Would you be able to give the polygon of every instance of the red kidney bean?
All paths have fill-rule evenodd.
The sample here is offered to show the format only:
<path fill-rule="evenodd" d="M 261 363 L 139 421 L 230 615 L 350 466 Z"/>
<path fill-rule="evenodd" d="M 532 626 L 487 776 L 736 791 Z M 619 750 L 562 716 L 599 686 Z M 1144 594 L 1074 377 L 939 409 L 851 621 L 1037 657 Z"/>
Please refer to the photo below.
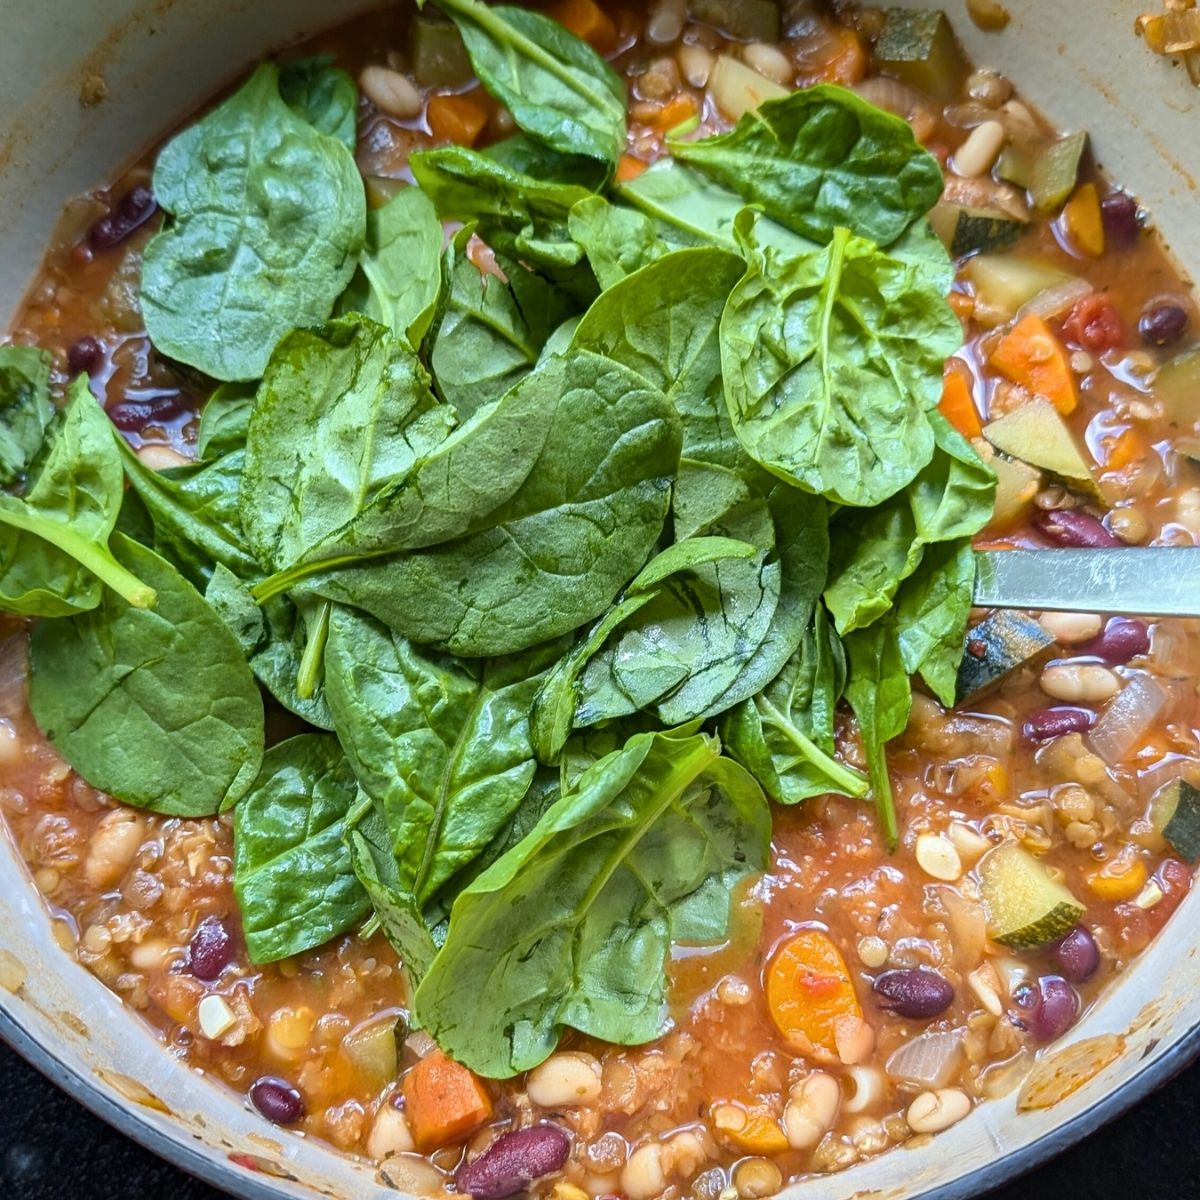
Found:
<path fill-rule="evenodd" d="M 1107 237 L 1117 244 L 1128 245 L 1136 241 L 1141 229 L 1138 213 L 1138 206 L 1134 198 L 1123 192 L 1115 191 L 1105 196 L 1101 201 L 1101 214 L 1103 226 Z"/>
<path fill-rule="evenodd" d="M 1177 343 L 1186 331 L 1189 323 L 1189 317 L 1187 311 L 1179 305 L 1171 302 L 1161 302 L 1149 306 L 1143 313 L 1139 322 L 1139 330 L 1144 341 L 1151 346 L 1161 348 Z"/>
<path fill-rule="evenodd" d="M 1037 986 L 1023 985 L 1014 995 L 1014 1000 L 1020 1010 L 1020 1021 L 1039 1042 L 1048 1042 L 1055 1040 L 1074 1024 L 1079 1012 L 1080 1004 L 1077 993 L 1065 980 L 1057 976 L 1045 976 L 1038 980 Z"/>
<path fill-rule="evenodd" d="M 1087 731 L 1095 721 L 1095 713 L 1085 708 L 1063 706 L 1043 708 L 1031 713 L 1023 725 L 1023 736 L 1030 742 L 1039 743 L 1072 733 L 1082 733 Z"/>
<path fill-rule="evenodd" d="M 1133 658 L 1148 652 L 1150 647 L 1149 629 L 1143 621 L 1123 617 L 1116 617 L 1109 620 L 1099 635 L 1074 647 L 1074 655 L 1100 658 L 1112 665 L 1124 664 Z"/>
<path fill-rule="evenodd" d="M 1079 925 L 1058 942 L 1053 949 L 1053 958 L 1066 979 L 1074 983 L 1082 983 L 1091 977 L 1098 968 L 1100 961 L 1100 951 L 1094 937 L 1085 926 Z"/>
<path fill-rule="evenodd" d="M 458 1191 L 471 1194 L 479 1200 L 504 1200 L 521 1192 L 533 1181 L 560 1169 L 567 1159 L 570 1149 L 570 1140 L 565 1131 L 556 1125 L 540 1124 L 501 1135 L 477 1158 L 464 1164 L 456 1173 L 455 1182 Z"/>
<path fill-rule="evenodd" d="M 170 421 L 180 416 L 188 408 L 181 392 L 147 398 L 122 401 L 111 406 L 106 410 L 111 421 L 116 427 L 124 432 L 140 433 L 146 426 Z"/>
<path fill-rule="evenodd" d="M 150 188 L 139 185 L 130 190 L 102 217 L 93 224 L 89 232 L 89 243 L 94 250 L 109 249 L 121 243 L 157 212 L 157 203 Z"/>
<path fill-rule="evenodd" d="M 232 939 L 220 918 L 209 916 L 202 921 L 191 938 L 188 949 L 187 968 L 194 977 L 207 982 L 217 979 L 233 957 Z"/>
<path fill-rule="evenodd" d="M 1099 519 L 1078 509 L 1061 509 L 1039 512 L 1034 519 L 1034 524 L 1045 536 L 1064 546 L 1079 548 L 1096 548 L 1119 547 L 1125 545 L 1103 525 Z"/>
<path fill-rule="evenodd" d="M 881 1008 L 911 1019 L 930 1019 L 945 1011 L 954 1000 L 954 988 L 945 978 L 933 970 L 918 968 L 888 971 L 877 977 L 873 986 L 877 1001 Z"/>
<path fill-rule="evenodd" d="M 87 374 L 92 375 L 102 366 L 104 359 L 104 348 L 96 338 L 91 336 L 83 336 L 72 343 L 67 352 L 68 367 L 72 375 Z"/>
<path fill-rule="evenodd" d="M 248 1098 L 255 1109 L 266 1119 L 280 1125 L 287 1125 L 298 1121 L 304 1114 L 304 1105 L 299 1091 L 285 1080 L 277 1077 L 265 1076 L 257 1079 L 248 1090 Z"/>

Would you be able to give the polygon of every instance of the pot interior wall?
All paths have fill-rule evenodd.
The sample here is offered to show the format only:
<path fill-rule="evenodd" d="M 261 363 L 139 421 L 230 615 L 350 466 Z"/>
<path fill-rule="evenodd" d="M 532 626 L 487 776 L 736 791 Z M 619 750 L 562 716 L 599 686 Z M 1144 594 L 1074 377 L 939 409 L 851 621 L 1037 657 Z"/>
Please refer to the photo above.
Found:
<path fill-rule="evenodd" d="M 0 196 L 5 216 L 0 267 L 6 317 L 18 305 L 64 200 L 100 183 L 261 54 L 330 22 L 372 4 L 305 0 L 85 0 L 39 5 L 0 0 L 8 35 L 0 44 Z M 0 1031 L 88 1104 L 179 1163 L 245 1196 L 394 1196 L 371 1168 L 275 1130 L 245 1110 L 239 1099 L 181 1068 L 117 999 L 57 947 L 44 909 L 8 841 L 0 837 L 0 913 L 5 921 L 4 949 L 24 969 L 25 983 L 13 994 L 0 990 Z M 1185 267 L 1200 267 L 1200 241 L 1186 241 L 1196 216 L 1196 193 L 1187 158 L 1194 159 L 1200 98 L 1180 70 L 1153 58 L 1131 32 L 1142 0 L 1059 0 L 1008 0 L 1014 19 L 1004 33 L 984 35 L 970 25 L 958 4 L 950 12 L 977 62 L 999 67 L 1060 126 L 1091 129 L 1099 162 L 1145 202 Z M 937 1140 L 897 1151 L 842 1174 L 799 1186 L 807 1200 L 870 1194 L 873 1198 L 974 1196 L 1007 1164 L 1042 1156 L 1102 1118 L 1101 1103 L 1133 1099 L 1189 1050 L 1200 1009 L 1194 988 L 1200 896 L 1193 895 L 1150 950 L 1073 1033 L 1071 1043 L 1106 1032 L 1126 1038 L 1125 1052 L 1098 1077 L 1049 1111 L 1017 1114 L 1013 1097 L 987 1104 Z"/>

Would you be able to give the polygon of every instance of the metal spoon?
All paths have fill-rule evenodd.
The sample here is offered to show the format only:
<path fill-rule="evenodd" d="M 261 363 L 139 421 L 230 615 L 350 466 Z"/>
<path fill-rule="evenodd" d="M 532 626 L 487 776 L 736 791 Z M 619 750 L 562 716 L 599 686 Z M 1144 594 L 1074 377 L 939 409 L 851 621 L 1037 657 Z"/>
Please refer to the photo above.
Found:
<path fill-rule="evenodd" d="M 1200 553 L 1189 547 L 985 551 L 978 554 L 974 602 L 979 607 L 1115 613 L 1144 616 L 1200 616 Z"/>

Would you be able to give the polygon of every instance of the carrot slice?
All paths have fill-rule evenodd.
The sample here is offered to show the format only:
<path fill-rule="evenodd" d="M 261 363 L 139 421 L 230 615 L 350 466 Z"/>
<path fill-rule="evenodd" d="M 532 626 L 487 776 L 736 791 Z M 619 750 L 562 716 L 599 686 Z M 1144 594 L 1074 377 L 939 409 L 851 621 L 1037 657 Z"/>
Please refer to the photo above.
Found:
<path fill-rule="evenodd" d="M 767 968 L 766 987 L 768 1007 L 773 1020 L 782 1035 L 801 1051 L 819 1050 L 831 1056 L 837 1053 L 837 1023 L 849 1017 L 861 1023 L 862 1013 L 847 966 L 838 948 L 823 931 L 807 928 L 794 935 L 780 948 Z"/>
<path fill-rule="evenodd" d="M 1104 470 L 1120 470 L 1130 465 L 1144 456 L 1147 448 L 1142 436 L 1134 428 L 1126 428 L 1113 442 L 1103 463 Z"/>
<path fill-rule="evenodd" d="M 715 1130 L 720 1137 L 740 1149 L 752 1154 L 771 1155 L 785 1153 L 788 1148 L 788 1141 L 779 1123 L 769 1111 L 755 1107 L 749 1107 L 736 1103 L 714 1105 L 709 1113 Z"/>
<path fill-rule="evenodd" d="M 944 375 L 943 392 L 938 409 L 946 419 L 960 434 L 969 439 L 982 436 L 982 424 L 972 396 L 971 388 L 966 375 L 962 370 L 947 363 Z"/>
<path fill-rule="evenodd" d="M 685 93 L 676 96 L 665 104 L 654 119 L 654 126 L 665 132 L 669 132 L 698 114 L 697 104 L 691 95 Z"/>
<path fill-rule="evenodd" d="M 1062 216 L 1063 226 L 1071 243 L 1081 252 L 1091 257 L 1097 258 L 1103 255 L 1105 248 L 1105 236 L 1098 193 L 1095 184 L 1089 182 L 1080 186 L 1064 207 Z"/>
<path fill-rule="evenodd" d="M 617 33 L 613 22 L 593 0 L 560 0 L 545 10 L 547 14 L 602 55 L 611 52 L 617 45 Z"/>
<path fill-rule="evenodd" d="M 1009 379 L 1050 400 L 1060 414 L 1067 415 L 1076 408 L 1078 400 L 1077 387 L 1064 347 L 1043 319 L 1035 314 L 1029 314 L 1002 338 L 990 359 L 991 363 Z"/>
<path fill-rule="evenodd" d="M 427 118 L 431 133 L 437 141 L 444 141 L 467 147 L 473 146 L 487 121 L 487 112 L 482 104 L 468 96 L 458 95 L 438 95 L 430 98 L 427 108 Z"/>
<path fill-rule="evenodd" d="M 462 1140 L 493 1117 L 493 1105 L 481 1081 L 470 1071 L 452 1060 L 440 1050 L 435 1050 L 416 1064 L 405 1077 L 403 1084 L 406 1117 L 417 1149 L 424 1153 Z"/>
<path fill-rule="evenodd" d="M 617 183 L 630 182 L 642 174 L 648 168 L 648 163 L 629 154 L 623 154 L 618 164 L 615 177 Z"/>

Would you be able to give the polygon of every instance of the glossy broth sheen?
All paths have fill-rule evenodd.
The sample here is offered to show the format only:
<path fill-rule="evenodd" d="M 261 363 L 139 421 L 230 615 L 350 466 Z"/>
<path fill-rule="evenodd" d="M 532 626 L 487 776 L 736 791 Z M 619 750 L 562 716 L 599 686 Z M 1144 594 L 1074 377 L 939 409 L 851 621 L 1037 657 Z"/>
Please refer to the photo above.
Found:
<path fill-rule="evenodd" d="M 834 796 L 776 810 L 771 871 L 737 897 L 732 939 L 723 947 L 676 948 L 671 964 L 673 1029 L 657 1043 L 632 1049 L 568 1040 L 560 1050 L 594 1055 L 601 1084 L 585 1103 L 536 1104 L 522 1078 L 489 1085 L 496 1121 L 408 1168 L 432 1188 L 504 1130 L 549 1120 L 574 1135 L 568 1164 L 533 1189 L 647 1200 L 658 1193 L 765 1196 L 798 1175 L 841 1169 L 924 1130 L 909 1105 L 933 1084 L 906 1078 L 893 1056 L 925 1034 L 957 1031 L 958 1045 L 936 1082 L 975 1102 L 1017 1087 L 1042 1043 L 1029 1011 L 1043 982 L 1062 973 L 1052 950 L 1015 953 L 987 939 L 974 865 L 990 846 L 1013 837 L 1052 866 L 1087 908 L 1083 921 L 1100 948 L 1100 969 L 1075 987 L 1084 1005 L 1131 964 L 1188 892 L 1192 875 L 1147 817 L 1157 787 L 1200 763 L 1195 729 L 1198 642 L 1190 623 L 1161 621 L 1151 627 L 1149 652 L 1115 668 L 1122 678 L 1149 672 L 1171 691 L 1171 704 L 1115 767 L 1096 757 L 1078 731 L 1035 743 L 1022 730 L 1034 711 L 1067 701 L 1046 696 L 1039 665 L 1024 667 L 983 700 L 951 713 L 918 692 L 908 730 L 889 755 L 902 843 L 888 854 L 869 805 Z M 10 622 L 0 649 L 0 687 L 11 717 L 0 723 L 0 808 L 69 951 L 159 1030 L 169 1053 L 241 1092 L 262 1076 L 280 1077 L 299 1091 L 305 1112 L 296 1127 L 350 1152 L 382 1158 L 411 1149 L 391 1120 L 403 1073 L 432 1047 L 422 1033 L 392 1036 L 407 999 L 396 955 L 382 936 L 344 936 L 321 950 L 260 969 L 246 959 L 232 889 L 231 819 L 179 820 L 121 808 L 76 777 L 38 732 L 23 703 L 24 629 Z M 1090 454 L 1115 534 L 1133 545 L 1200 542 L 1200 469 L 1173 447 L 1190 432 L 1155 397 L 1152 371 L 1194 337 L 1163 348 L 1146 342 L 1137 329 L 1146 310 L 1169 300 L 1200 326 L 1188 292 L 1149 231 L 1109 240 L 1099 257 L 1078 251 L 1056 210 L 1034 218 L 1013 252 L 1059 267 L 1093 285 L 1092 308 L 1050 317 L 1067 344 L 1081 399 L 1068 424 Z M 79 369 L 148 464 L 161 468 L 189 458 L 208 382 L 157 357 L 144 333 L 136 299 L 141 255 L 157 217 L 110 249 L 89 244 L 90 225 L 150 176 L 149 160 L 68 209 L 11 337 L 54 352 L 57 386 Z M 629 173 L 663 152 L 663 132 L 696 111 L 707 131 L 729 125 L 697 74 L 706 50 L 763 60 L 763 47 L 733 46 L 710 26 L 689 21 L 679 42 L 650 43 L 643 12 L 610 6 L 619 44 L 611 59 L 630 85 Z M 764 976 L 778 945 L 797 929 L 825 929 L 848 962 L 865 1020 L 856 1045 L 828 1061 L 797 1053 L 779 1033 L 766 1002 Z M 858 84 L 876 73 L 870 51 L 882 14 L 845 7 L 838 13 L 785 4 L 785 38 L 779 47 L 793 87 L 821 81 Z M 1010 97 L 1005 80 L 977 75 L 949 105 L 922 96 L 899 97 L 918 135 L 943 163 Z M 961 355 L 985 422 L 1029 400 L 988 363 L 1003 329 L 962 272 L 952 297 L 967 339 Z M 433 144 L 428 111 L 400 120 L 361 100 L 356 158 L 364 176 L 406 180 L 408 152 Z M 407 14 L 395 7 L 320 35 L 298 53 L 329 53 L 351 73 L 403 61 Z M 882 971 L 929 967 L 953 987 L 954 1001 L 932 1020 L 907 1018 L 880 1005 L 871 988 Z M 1095 502 L 1044 478 L 1015 520 L 986 530 L 981 546 L 1051 545 L 1033 522 L 1039 514 Z M 785 1109 L 815 1070 L 836 1079 L 842 1097 L 808 1140 L 792 1136 Z M 992 208 L 1019 194 L 990 176 L 958 178 L 949 167 L 956 199 Z M 195 970 L 195 931 L 214 917 L 231 937 L 210 970 Z M 218 1036 L 205 1036 L 199 1004 L 219 994 L 231 1018 Z M 470 92 L 489 112 L 479 145 L 508 133 L 504 114 L 477 88 Z M 843 759 L 862 765 L 857 735 L 847 716 L 839 734 Z M 754 1140 L 728 1107 L 764 1119 L 774 1134 Z M 1023 138 L 1036 148 L 1055 136 L 1032 117 Z M 1065 643 L 1053 653 L 1069 667 L 1072 649 Z"/>

